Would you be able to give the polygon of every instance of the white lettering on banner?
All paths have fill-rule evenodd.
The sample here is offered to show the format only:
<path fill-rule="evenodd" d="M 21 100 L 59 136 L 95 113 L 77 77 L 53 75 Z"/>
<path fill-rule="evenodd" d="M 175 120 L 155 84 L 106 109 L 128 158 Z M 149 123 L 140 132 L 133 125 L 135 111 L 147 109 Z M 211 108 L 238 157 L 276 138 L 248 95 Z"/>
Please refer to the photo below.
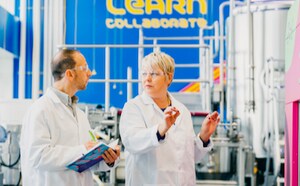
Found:
<path fill-rule="evenodd" d="M 169 18 L 171 19 L 163 18 L 159 19 L 155 18 L 150 19 L 146 18 L 143 18 L 139 23 L 136 19 L 132 19 L 130 22 L 128 19 L 114 18 L 107 18 L 106 21 L 106 27 L 110 29 L 116 29 L 114 28 L 121 29 L 126 28 L 130 29 L 135 28 L 152 28 L 156 29 L 161 28 L 194 28 L 198 25 L 198 28 L 202 28 L 206 26 L 207 25 L 207 21 L 205 19 L 201 18 L 186 18 L 188 19 L 182 18 L 178 18 L 180 19 L 174 18 Z"/>
<path fill-rule="evenodd" d="M 124 15 L 127 13 L 134 15 L 142 15 L 146 14 L 148 15 L 152 14 L 152 12 L 156 11 L 160 13 L 162 15 L 169 15 L 173 14 L 173 10 L 174 11 L 182 15 L 190 14 L 188 15 L 190 15 L 194 13 L 194 9 L 193 8 L 196 2 L 198 4 L 199 8 L 199 13 L 205 15 L 203 14 L 207 14 L 207 4 L 206 0 L 134 0 L 136 1 L 128 0 L 123 0 L 125 8 L 118 8 L 114 6 L 114 0 L 106 0 L 106 7 L 109 12 L 114 15 Z"/>

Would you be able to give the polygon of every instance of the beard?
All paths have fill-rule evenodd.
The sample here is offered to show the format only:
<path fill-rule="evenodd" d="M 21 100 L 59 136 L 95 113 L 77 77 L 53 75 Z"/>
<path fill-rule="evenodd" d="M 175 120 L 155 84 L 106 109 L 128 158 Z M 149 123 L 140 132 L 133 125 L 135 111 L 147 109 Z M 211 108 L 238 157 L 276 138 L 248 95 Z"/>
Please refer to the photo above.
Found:
<path fill-rule="evenodd" d="M 76 76 L 75 79 L 76 84 L 76 88 L 79 90 L 85 90 L 87 88 L 88 80 L 84 81 L 82 78 L 78 78 L 78 76 Z"/>
<path fill-rule="evenodd" d="M 87 83 L 82 83 L 77 86 L 78 88 L 78 90 L 85 90 L 87 87 Z"/>

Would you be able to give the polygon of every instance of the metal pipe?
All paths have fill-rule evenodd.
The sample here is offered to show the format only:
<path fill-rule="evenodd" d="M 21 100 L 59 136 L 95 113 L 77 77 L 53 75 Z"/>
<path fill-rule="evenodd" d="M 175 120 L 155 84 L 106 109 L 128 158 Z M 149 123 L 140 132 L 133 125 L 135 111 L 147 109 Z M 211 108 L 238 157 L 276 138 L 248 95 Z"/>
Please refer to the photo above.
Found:
<path fill-rule="evenodd" d="M 210 89 L 213 89 L 213 85 L 214 81 L 213 76 L 214 57 L 215 57 L 213 53 L 213 41 L 214 40 L 210 39 L 209 44 L 210 48 L 209 55 L 210 55 L 209 62 L 209 73 L 210 71 L 209 75 L 210 85 Z M 218 51 L 216 54 L 217 56 Z"/>
<path fill-rule="evenodd" d="M 144 56 L 144 48 L 139 46 L 145 45 L 144 44 L 144 38 L 142 29 L 140 27 L 139 32 L 139 40 L 138 55 L 138 76 L 140 80 L 141 78 L 141 77 L 140 73 L 142 60 Z M 140 82 L 138 85 L 138 93 L 141 94 L 142 92 L 142 85 Z"/>
<path fill-rule="evenodd" d="M 228 181 L 222 180 L 196 180 L 196 184 L 199 185 L 205 185 L 220 186 L 236 186 L 239 184 L 235 181 L 229 180 Z"/>
<path fill-rule="evenodd" d="M 56 45 L 58 44 L 62 44 L 66 43 L 64 41 L 64 22 L 60 20 L 64 20 L 64 1 L 54 1 L 56 2 L 56 6 L 59 11 L 58 13 L 57 11 L 57 18 L 56 22 L 58 26 L 56 34 L 57 34 L 57 38 L 56 42 L 54 46 L 55 47 L 54 50 L 56 50 Z"/>
<path fill-rule="evenodd" d="M 273 149 L 274 157 L 273 156 L 274 162 L 273 160 L 274 168 L 274 176 L 276 177 L 279 172 L 280 168 L 280 154 L 279 133 L 279 124 L 278 119 L 279 121 L 278 114 L 278 106 L 277 102 L 278 100 L 276 96 L 275 88 L 274 83 L 275 82 L 274 75 L 275 68 L 274 66 L 274 62 L 275 62 L 273 58 L 269 58 L 267 62 L 269 75 L 269 84 L 268 89 L 270 100 L 268 103 L 269 107 L 269 109 L 273 110 L 273 112 L 269 112 L 268 130 L 268 134 L 271 134 L 270 138 L 268 145 L 268 149 L 267 166 L 271 166 L 270 165 L 270 154 L 271 154 L 270 150 Z M 267 167 L 265 174 L 266 179 L 267 178 L 269 174 L 269 168 Z M 264 185 L 268 185 L 268 180 L 266 180 Z"/>
<path fill-rule="evenodd" d="M 160 48 L 159 48 L 157 39 L 154 39 L 153 42 L 154 47 L 153 48 L 153 52 L 157 52 L 160 51 Z"/>
<path fill-rule="evenodd" d="M 129 80 L 127 79 L 107 79 L 109 80 L 105 79 L 90 79 L 89 82 L 92 83 L 107 83 L 105 82 L 113 83 L 111 82 L 118 83 L 128 83 L 126 82 L 140 83 L 141 81 L 142 80 L 134 79 Z M 207 83 L 208 85 L 209 81 L 208 80 L 200 79 L 176 79 L 171 82 L 173 82 L 177 83 L 194 82 L 198 82 Z"/>
<path fill-rule="evenodd" d="M 294 1 L 295 0 L 280 0 L 282 1 L 278 0 L 251 0 L 254 1 L 252 2 L 256 4 L 263 3 L 271 3 L 269 2 L 273 3 L 277 3 L 275 4 L 279 3 L 284 4 L 288 4 L 292 5 Z"/>
<path fill-rule="evenodd" d="M 274 145 L 274 167 L 274 175 L 277 176 L 278 171 L 279 173 L 280 165 L 280 154 L 279 135 L 279 122 L 278 107 L 276 95 L 274 83 L 275 82 L 274 75 L 274 69 L 275 71 L 274 62 L 275 62 L 272 58 L 271 61 L 271 84 L 272 100 L 272 104 L 273 112 L 271 113 L 272 115 L 272 128 L 274 131 L 274 141 L 273 139 Z"/>
<path fill-rule="evenodd" d="M 214 146 L 217 147 L 230 147 L 241 148 L 240 145 L 241 144 L 236 143 L 222 142 L 214 142 Z M 239 186 L 241 185 L 240 183 Z"/>
<path fill-rule="evenodd" d="M 207 97 L 206 101 L 207 105 L 207 111 L 211 112 L 212 111 L 211 108 L 211 92 L 212 84 L 211 86 L 212 81 L 211 83 L 211 78 L 210 78 L 213 73 L 211 69 L 210 57 L 210 53 L 208 49 L 206 49 L 206 54 L 207 70 L 207 75 L 206 79 L 210 82 L 206 85 L 207 87 Z"/>
<path fill-rule="evenodd" d="M 206 80 L 196 79 L 177 79 L 172 81 L 173 82 L 181 83 L 186 82 L 198 82 L 207 83 L 208 85 L 209 81 L 210 80 L 204 79 Z"/>
<path fill-rule="evenodd" d="M 140 48 L 138 47 L 147 48 L 152 48 L 156 46 L 157 45 L 149 44 L 145 44 L 141 45 L 137 44 L 95 44 L 97 45 L 91 44 L 73 44 L 68 45 L 68 44 L 66 45 L 60 45 L 56 46 L 60 49 L 63 48 L 103 48 L 107 47 L 112 48 Z M 159 47 L 162 48 L 209 48 L 209 46 L 208 45 L 190 44 L 160 44 Z"/>
<path fill-rule="evenodd" d="M 226 116 L 226 120 L 230 122 L 231 118 L 232 105 L 232 84 L 234 84 L 234 76 L 233 78 L 234 71 L 233 65 L 234 66 L 233 58 L 234 59 L 233 55 L 234 45 L 234 38 L 233 40 L 234 34 L 234 21 L 233 10 L 235 6 L 234 0 L 230 0 L 230 4 L 229 17 L 230 19 L 229 24 L 229 28 L 228 47 L 228 55 L 226 75 L 227 77 L 227 91 L 226 98 L 227 102 L 226 109 L 227 111 Z"/>
<path fill-rule="evenodd" d="M 20 99 L 24 99 L 25 97 L 25 74 L 26 68 L 25 70 L 26 56 L 26 29 L 27 19 L 26 21 L 27 14 L 26 16 L 27 5 L 26 0 L 21 0 L 20 3 L 20 19 L 21 25 L 20 51 L 19 70 L 19 75 L 18 82 L 19 80 L 18 91 L 18 98 Z"/>
<path fill-rule="evenodd" d="M 45 43 L 46 48 L 44 48 L 44 50 L 46 54 L 44 62 L 44 84 L 44 92 L 50 86 L 51 86 L 53 80 L 52 77 L 51 73 L 49 73 L 50 71 L 50 64 L 49 62 L 51 61 L 53 53 L 53 32 L 55 32 L 55 29 L 51 26 L 49 26 L 54 24 L 53 19 L 53 10 L 55 10 L 55 8 L 53 4 L 54 2 L 51 0 L 47 0 L 48 3 L 46 9 L 47 7 L 48 12 L 47 17 L 48 26 L 47 24 L 47 35 L 46 37 L 47 43 Z M 46 30 L 46 27 L 45 28 Z"/>
<path fill-rule="evenodd" d="M 231 5 L 229 1 L 227 1 L 222 3 L 221 4 L 219 7 L 219 12 L 220 36 L 220 52 L 219 56 L 220 70 L 220 81 L 221 93 L 220 110 L 220 114 L 221 120 L 224 120 L 224 76 L 224 42 L 225 38 L 224 31 L 224 13 L 223 13 L 225 6 Z M 237 1 L 234 3 L 241 5 L 245 4 L 241 2 L 239 2 L 241 1 Z"/>
<path fill-rule="evenodd" d="M 222 40 L 226 39 L 226 37 L 216 36 L 204 36 L 203 39 L 206 40 L 211 40 L 209 39 L 218 40 L 224 39 Z M 218 44 L 219 45 L 219 44 L 218 41 L 216 41 Z M 218 50 L 219 52 L 219 47 L 218 45 Z"/>
<path fill-rule="evenodd" d="M 43 91 L 45 92 L 47 88 L 51 85 L 53 81 L 51 71 L 50 62 L 52 59 L 52 57 L 56 52 L 59 48 L 58 49 L 56 45 L 64 43 L 65 32 L 64 28 L 64 24 L 66 24 L 65 13 L 65 0 L 61 1 L 55 1 L 45 0 L 44 3 L 44 38 L 44 67 L 43 71 L 44 75 L 43 84 Z"/>
<path fill-rule="evenodd" d="M 250 10 L 251 0 L 247 0 L 247 13 L 249 29 L 248 36 L 249 40 L 248 51 L 248 59 L 250 67 L 249 70 L 249 106 L 249 111 L 254 112 L 254 74 L 254 69 L 253 52 L 253 24 L 252 15 Z"/>
<path fill-rule="evenodd" d="M 184 37 L 144 37 L 144 40 L 155 40 L 153 39 L 162 40 L 198 40 L 200 39 L 199 36 L 194 36 L 188 37 L 182 36 Z"/>
<path fill-rule="evenodd" d="M 271 122 L 270 124 L 271 118 L 271 113 L 270 112 L 266 112 L 265 114 L 266 120 L 266 130 L 265 139 L 267 155 L 266 158 L 266 169 L 264 173 L 265 179 L 264 185 L 266 186 L 268 185 L 268 181 L 270 162 L 270 151 L 271 147 L 270 144 L 271 140 L 270 137 Z M 270 104 L 270 98 L 271 100 L 270 91 L 270 87 L 269 89 L 270 83 L 270 66 L 269 62 L 267 62 L 266 67 L 267 70 L 266 75 L 267 96 L 266 99 L 266 106 L 268 111 L 272 110 L 272 106 Z"/>
<path fill-rule="evenodd" d="M 202 107 L 206 109 L 207 111 L 211 111 L 210 102 L 211 99 L 210 94 L 211 87 L 209 83 L 210 83 L 210 78 L 209 79 L 210 73 L 210 60 L 209 51 L 212 46 L 208 46 L 208 48 L 199 48 L 199 67 L 200 65 L 199 72 L 199 77 L 204 77 L 205 80 L 206 78 L 209 82 L 208 84 L 200 84 L 201 88 L 202 92 L 203 90 L 202 99 Z M 204 33 L 204 29 L 212 29 L 213 27 L 214 26 L 209 26 L 198 30 L 200 31 L 199 32 L 199 44 L 201 45 L 205 45 L 203 37 Z"/>
<path fill-rule="evenodd" d="M 246 2 L 247 12 L 247 16 L 248 36 L 247 34 L 248 42 L 247 52 L 246 55 L 247 55 L 246 60 L 247 64 L 245 65 L 246 67 L 245 88 L 246 86 L 245 97 L 246 102 L 245 109 L 245 117 L 247 121 L 248 127 L 248 131 L 254 131 L 251 127 L 255 121 L 254 120 L 254 92 L 255 89 L 254 84 L 254 71 L 253 50 L 253 25 L 252 14 L 250 8 L 251 4 L 251 0 L 247 0 Z M 252 144 L 253 144 L 253 139 L 252 139 L 248 137 L 247 140 L 248 141 Z M 244 170 L 242 170 L 243 172 L 244 174 Z"/>
<path fill-rule="evenodd" d="M 214 141 L 222 141 L 227 142 L 231 140 L 230 138 L 226 137 L 211 137 L 211 140 Z"/>
<path fill-rule="evenodd" d="M 253 25 L 252 14 L 250 8 L 251 4 L 251 0 L 247 0 L 246 4 L 247 10 L 247 20 L 248 32 L 247 36 L 248 40 L 248 45 L 246 51 L 246 61 L 245 68 L 246 66 L 245 81 L 245 117 L 248 126 L 248 130 L 252 131 L 254 130 L 250 127 L 253 125 L 254 121 L 253 116 L 254 118 L 255 113 L 254 112 L 254 89 L 255 91 L 254 82 L 254 71 L 253 50 Z M 248 140 L 252 145 L 254 140 L 248 137 Z"/>
<path fill-rule="evenodd" d="M 244 151 L 241 145 L 238 149 L 238 161 L 237 165 L 238 175 L 238 180 L 239 186 L 244 186 L 245 178 L 245 162 Z"/>
<path fill-rule="evenodd" d="M 263 138 L 265 138 L 267 144 L 268 140 L 268 116 L 269 112 L 268 103 L 269 102 L 267 85 L 268 73 L 267 75 L 268 69 L 268 62 L 264 67 L 261 73 L 260 78 L 260 82 L 259 82 L 261 87 L 263 91 L 262 90 L 265 99 L 263 100 L 265 100 L 263 108 L 264 108 L 263 111 L 264 115 L 263 119 L 264 127 L 262 132 Z M 267 148 L 266 150 L 268 149 L 268 145 L 266 148 Z"/>
<path fill-rule="evenodd" d="M 65 45 L 66 37 L 66 26 L 67 22 L 66 17 L 66 0 L 63 0 L 62 3 L 62 9 L 63 9 L 62 11 L 63 15 L 62 13 L 63 19 L 63 24 L 62 22 L 63 29 L 63 33 L 62 40 Z"/>
<path fill-rule="evenodd" d="M 233 34 L 234 23 L 233 14 L 233 10 L 235 6 L 235 2 L 234 0 L 230 0 L 230 6 L 229 15 L 230 19 L 229 30 L 229 36 L 228 57 L 227 65 L 230 67 L 233 63 L 232 51 L 234 46 L 233 39 L 234 35 Z M 223 40 L 221 40 L 220 53 L 220 63 L 221 67 L 220 71 L 221 71 L 220 75 L 221 87 L 221 101 L 220 106 L 222 110 L 222 116 L 221 114 L 222 119 L 224 119 L 224 115 L 223 111 L 224 107 L 224 82 L 223 78 L 224 58 L 224 48 L 223 50 L 224 45 Z M 244 183 L 245 175 L 245 171 L 243 167 L 244 159 L 243 153 L 243 149 L 241 148 L 242 147 L 238 148 L 238 161 L 237 165 L 238 175 L 238 182 L 240 186 L 242 186 L 246 183 Z M 227 112 L 226 119 L 228 120 L 232 119 L 228 117 L 230 117 L 231 103 L 231 92 L 230 90 L 232 86 L 231 85 L 229 80 L 227 83 L 228 89 L 227 96 Z M 221 37 L 224 36 L 223 21 L 223 11 L 220 11 L 221 20 L 220 21 L 220 27 Z M 230 69 L 227 69 L 227 77 L 230 77 Z M 222 10 L 221 7 L 220 10 Z"/>
<path fill-rule="evenodd" d="M 220 84 L 221 90 L 220 107 L 220 115 L 221 121 L 224 121 L 224 84 L 223 73 L 224 75 L 224 40 L 225 40 L 224 35 L 224 17 L 223 13 L 225 6 L 227 6 L 229 5 L 229 1 L 228 1 L 221 3 L 221 5 L 219 7 L 219 16 L 220 22 L 219 20 L 220 26 L 220 37 L 224 39 L 222 39 L 220 41 L 220 52 L 219 56 L 220 70 Z"/>
<path fill-rule="evenodd" d="M 198 67 L 198 69 L 201 65 L 197 63 L 198 64 L 175 64 L 175 67 L 188 68 L 194 67 Z"/>
<path fill-rule="evenodd" d="M 49 59 L 51 60 L 53 53 L 52 48 L 53 50 L 53 41 L 54 37 L 53 37 L 55 30 L 53 24 L 54 24 L 54 17 L 53 12 L 55 9 L 53 0 L 49 0 L 49 22 L 48 20 L 49 25 L 53 25 L 51 26 L 47 27 L 49 28 L 49 34 L 48 32 L 49 39 L 49 43 L 48 43 L 50 47 L 49 48 Z"/>
<path fill-rule="evenodd" d="M 272 10 L 277 9 L 277 10 L 286 8 L 288 9 L 294 2 L 294 0 L 284 0 L 280 1 L 274 0 L 270 0 L 272 1 L 257 2 L 253 2 L 252 0 L 251 4 L 250 9 L 252 13 L 258 11 L 262 12 L 260 11 Z M 235 10 L 234 13 L 247 13 L 248 9 L 248 7 L 246 6 Z M 286 5 L 287 6 L 283 8 L 282 5 Z M 263 6 L 260 6 L 261 5 Z"/>
<path fill-rule="evenodd" d="M 235 126 L 239 126 L 239 124 L 235 123 L 229 123 L 231 124 L 225 123 L 220 123 L 219 122 L 218 127 L 221 126 L 219 127 L 224 126 L 228 126 L 226 127 L 230 126 L 229 127 Z"/>
<path fill-rule="evenodd" d="M 48 48 L 48 59 L 44 62 L 47 63 L 48 61 L 47 68 L 49 69 L 44 69 L 50 71 L 50 66 L 49 61 L 51 61 L 53 53 L 53 34 L 54 30 L 52 26 L 50 26 L 48 30 L 48 44 L 49 44 L 47 48 Z M 53 1 L 51 0 L 49 0 L 49 9 L 48 7 L 49 12 L 48 17 L 48 21 L 49 25 L 53 25 L 53 12 L 54 8 L 53 5 Z M 52 77 L 49 73 L 48 77 L 47 86 L 50 86 L 52 82 Z"/>
<path fill-rule="evenodd" d="M 105 84 L 105 112 L 109 112 L 110 94 L 110 84 L 109 79 L 110 81 L 110 49 L 111 48 L 107 47 L 105 49 L 105 81 L 106 79 Z"/>
<path fill-rule="evenodd" d="M 129 81 L 132 80 L 132 69 L 133 68 L 129 67 L 127 69 L 127 81 L 128 79 L 127 86 L 127 101 L 131 99 L 133 96 L 132 97 L 133 93 L 132 95 L 133 90 L 132 92 L 133 87 L 132 86 L 132 82 Z"/>
<path fill-rule="evenodd" d="M 62 41 L 63 35 L 63 1 L 53 1 L 53 12 L 52 10 L 53 15 L 52 30 L 53 28 L 52 37 L 53 35 L 52 46 L 52 50 L 53 54 L 55 53 L 57 49 L 57 45 L 65 43 Z M 74 24 L 78 24 L 76 19 Z M 73 30 L 75 30 L 74 32 L 76 32 L 76 29 Z M 77 7 L 77 6 L 78 5 L 74 6 Z M 78 37 L 74 34 L 75 36 Z M 75 18 L 77 19 L 77 17 Z M 77 0 L 76 1 L 77 3 Z"/>
<path fill-rule="evenodd" d="M 203 45 L 204 43 L 205 45 L 204 40 L 208 40 L 211 41 L 213 39 L 215 43 L 215 54 L 212 53 L 213 58 L 214 58 L 218 55 L 219 49 L 219 42 L 220 38 L 219 33 L 219 26 L 218 21 L 215 21 L 213 24 L 200 29 L 201 33 L 202 32 L 200 36 L 199 34 L 199 40 L 202 40 L 203 41 Z M 204 30 L 211 30 L 214 29 L 214 36 L 204 36 Z M 213 49 L 213 44 L 208 45 Z"/>
<path fill-rule="evenodd" d="M 154 37 L 156 38 L 152 37 L 144 37 L 144 40 L 153 40 L 153 39 L 169 41 L 186 40 L 198 40 L 200 39 L 199 36 L 193 36 L 191 37 Z M 219 27 L 216 28 L 218 28 L 216 32 L 215 30 L 215 34 L 217 33 L 218 35 L 210 36 L 204 36 L 203 39 L 206 40 L 214 39 L 216 43 L 217 42 L 218 44 L 218 40 L 222 39 L 219 35 L 219 31 Z M 218 21 L 214 21 L 217 23 L 218 25 Z M 219 48 L 219 47 L 220 46 L 216 47 Z"/>
<path fill-rule="evenodd" d="M 91 79 L 90 78 L 89 83 L 103 83 L 107 82 L 114 83 L 129 83 L 127 82 L 136 83 L 140 83 L 141 81 L 142 80 L 134 79 L 129 79 L 131 80 L 127 79 L 108 79 L 110 80 L 102 79 Z"/>
<path fill-rule="evenodd" d="M 49 79 L 51 79 L 50 72 L 50 68 L 49 57 L 50 59 L 49 50 L 49 28 L 48 28 L 50 24 L 49 23 L 49 0 L 44 0 L 44 36 L 43 34 L 44 42 L 44 46 L 43 67 L 44 65 L 43 72 L 43 91 L 44 93 L 49 86 Z"/>
<path fill-rule="evenodd" d="M 204 50 L 201 48 L 198 49 L 199 53 L 199 67 L 200 65 L 199 72 L 199 78 L 201 77 L 205 78 L 206 72 L 205 73 L 206 67 L 205 69 L 206 64 L 204 58 Z M 201 96 L 202 102 L 201 101 L 202 107 L 202 108 L 206 109 L 206 84 L 201 84 L 199 81 L 200 85 L 200 89 L 203 93 L 199 96 Z M 201 27 L 199 30 L 199 45 L 203 45 L 204 44 L 203 37 L 203 30 Z M 200 92 L 198 93 L 200 94 Z"/>
<path fill-rule="evenodd" d="M 215 42 L 214 40 L 215 46 L 214 44 L 215 48 L 215 55 L 213 55 L 213 59 L 214 58 L 216 57 L 218 53 L 220 48 L 218 47 L 220 46 L 219 43 L 219 39 L 218 39 L 220 36 L 219 28 L 219 24 L 218 21 L 215 21 L 214 24 L 215 32 L 214 34 L 215 38 Z M 221 39 L 223 39 L 222 37 Z"/>
<path fill-rule="evenodd" d="M 41 6 L 40 0 L 34 0 L 33 3 L 33 41 L 32 60 L 32 99 L 36 100 L 37 99 L 39 98 L 39 93 L 40 75 L 40 40 L 41 36 L 40 21 L 41 16 L 40 15 L 40 4 Z"/>
<path fill-rule="evenodd" d="M 274 176 L 277 177 L 280 171 L 280 165 L 281 163 L 280 158 L 281 160 L 280 153 L 279 130 L 279 114 L 278 112 L 279 106 L 277 102 L 278 100 L 274 94 L 273 100 L 274 104 L 274 134 L 275 132 L 274 139 L 274 144 L 275 142 L 274 149 L 274 164 L 275 162 L 274 169 Z"/>

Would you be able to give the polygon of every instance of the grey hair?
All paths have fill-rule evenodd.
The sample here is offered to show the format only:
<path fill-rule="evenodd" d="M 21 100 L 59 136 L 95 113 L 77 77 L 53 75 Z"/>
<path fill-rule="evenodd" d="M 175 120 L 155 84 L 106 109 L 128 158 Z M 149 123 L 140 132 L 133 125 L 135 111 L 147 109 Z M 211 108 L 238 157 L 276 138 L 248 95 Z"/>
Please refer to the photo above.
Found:
<path fill-rule="evenodd" d="M 142 69 L 153 69 L 158 67 L 158 68 L 162 70 L 164 74 L 172 74 L 172 76 L 171 78 L 173 79 L 175 68 L 175 63 L 173 58 L 169 55 L 163 52 L 159 52 L 153 52 L 144 57 L 142 61 Z M 166 76 L 167 78 L 170 76 Z"/>

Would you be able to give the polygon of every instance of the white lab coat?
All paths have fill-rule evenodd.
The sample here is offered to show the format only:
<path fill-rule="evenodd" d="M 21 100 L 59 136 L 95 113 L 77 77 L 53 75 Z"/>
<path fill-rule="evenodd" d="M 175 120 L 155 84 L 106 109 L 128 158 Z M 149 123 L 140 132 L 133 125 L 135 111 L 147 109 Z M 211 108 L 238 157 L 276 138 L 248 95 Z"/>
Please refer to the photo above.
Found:
<path fill-rule="evenodd" d="M 126 103 L 122 111 L 120 122 L 120 132 L 123 143 L 125 147 L 125 158 L 126 162 L 125 171 L 125 181 L 127 186 L 157 185 L 180 186 L 194 186 L 196 181 L 195 174 L 195 163 L 200 161 L 205 154 L 211 149 L 212 145 L 211 143 L 205 149 L 201 140 L 195 134 L 190 113 L 186 107 L 171 96 L 172 106 L 174 106 L 181 112 L 175 123 L 168 131 L 166 137 L 163 141 L 158 142 L 156 134 L 158 128 L 158 124 L 164 122 L 164 116 L 162 111 L 144 91 L 143 94 L 138 96 Z"/>
<path fill-rule="evenodd" d="M 52 89 L 48 89 L 45 95 L 34 103 L 25 117 L 22 128 L 20 144 L 21 150 L 21 158 L 22 180 L 24 186 L 53 186 L 57 185 L 62 186 L 93 186 L 92 170 L 87 170 L 81 173 L 80 173 L 67 169 L 66 165 L 87 151 L 83 144 L 90 140 L 89 132 L 90 126 L 85 114 L 78 108 L 76 108 L 78 123 L 72 113 L 59 99 Z M 109 168 L 103 160 L 98 168 L 101 170 L 108 170 Z"/>

